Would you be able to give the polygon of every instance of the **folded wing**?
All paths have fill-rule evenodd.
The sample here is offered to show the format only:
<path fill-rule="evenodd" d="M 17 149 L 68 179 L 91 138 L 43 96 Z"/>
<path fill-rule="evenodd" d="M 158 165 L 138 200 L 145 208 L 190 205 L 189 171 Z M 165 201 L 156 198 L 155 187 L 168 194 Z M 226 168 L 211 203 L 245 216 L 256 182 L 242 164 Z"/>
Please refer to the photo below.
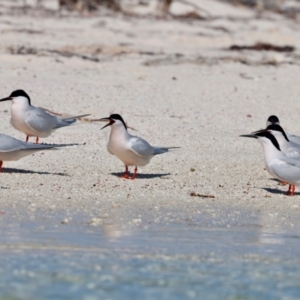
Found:
<path fill-rule="evenodd" d="M 54 148 L 60 145 L 56 145 L 38 144 L 27 143 L 14 138 L 3 134 L 1 134 L 0 137 L 0 152 L 9 152 L 21 150 L 46 149 Z"/>
<path fill-rule="evenodd" d="M 56 127 L 59 122 L 58 118 L 49 114 L 42 109 L 40 108 L 35 108 L 34 110 L 30 111 L 26 117 L 26 124 L 33 130 L 39 132 L 48 132 Z"/>
<path fill-rule="evenodd" d="M 141 138 L 133 136 L 134 137 L 131 137 L 129 145 L 130 150 L 134 152 L 137 155 L 141 157 L 147 157 L 155 155 L 155 148 L 153 147 L 146 141 Z"/>
<path fill-rule="evenodd" d="M 284 180 L 282 181 L 295 182 L 300 182 L 300 161 L 292 158 L 286 157 L 285 156 L 284 160 L 276 161 L 272 164 L 270 165 L 270 169 L 278 178 Z"/>

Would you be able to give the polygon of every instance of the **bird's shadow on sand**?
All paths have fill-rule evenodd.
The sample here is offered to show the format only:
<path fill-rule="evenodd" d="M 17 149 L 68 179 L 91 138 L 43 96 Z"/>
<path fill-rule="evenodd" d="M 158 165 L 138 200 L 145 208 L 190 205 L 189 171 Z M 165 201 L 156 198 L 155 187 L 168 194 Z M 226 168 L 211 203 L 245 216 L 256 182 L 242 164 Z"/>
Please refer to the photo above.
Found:
<path fill-rule="evenodd" d="M 261 188 L 270 193 L 277 194 L 281 194 L 286 195 L 289 185 L 287 184 L 281 183 L 283 182 L 276 178 L 271 178 L 269 179 L 278 183 L 278 185 L 282 187 L 282 189 L 270 188 Z M 296 193 L 293 195 L 297 196 L 295 195 L 300 195 L 300 192 L 294 192 Z"/>
<path fill-rule="evenodd" d="M 23 169 L 11 168 L 2 168 L 2 173 L 6 173 L 11 174 L 15 173 L 24 174 L 31 174 L 48 175 L 66 176 L 70 176 L 66 173 L 58 173 L 42 171 L 36 171 Z"/>
<path fill-rule="evenodd" d="M 154 174 L 138 174 L 140 173 L 137 174 L 135 179 L 145 179 L 160 178 L 162 177 L 171 175 L 170 173 Z M 110 174 L 117 177 L 120 177 L 124 175 L 124 172 L 122 172 L 114 173 L 116 172 Z M 130 173 L 130 178 L 132 175 L 132 173 Z"/>
<path fill-rule="evenodd" d="M 273 188 L 261 188 L 264 190 L 270 193 L 275 194 L 279 194 L 286 195 L 288 187 L 288 185 L 286 185 L 286 190 L 279 189 Z M 294 192 L 296 193 L 293 195 L 298 196 L 300 195 L 300 192 Z"/>

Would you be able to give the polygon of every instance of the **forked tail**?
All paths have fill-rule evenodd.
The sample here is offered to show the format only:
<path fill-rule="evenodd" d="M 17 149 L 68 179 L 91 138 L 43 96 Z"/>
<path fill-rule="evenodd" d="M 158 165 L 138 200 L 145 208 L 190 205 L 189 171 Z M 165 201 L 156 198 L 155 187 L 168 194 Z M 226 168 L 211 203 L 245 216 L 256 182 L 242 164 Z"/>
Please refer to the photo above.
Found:
<path fill-rule="evenodd" d="M 55 129 L 67 126 L 72 124 L 76 122 L 78 118 L 82 118 L 91 115 L 89 114 L 85 114 L 83 115 L 72 116 L 66 117 L 59 117 L 60 122 L 59 123 L 55 128 Z"/>

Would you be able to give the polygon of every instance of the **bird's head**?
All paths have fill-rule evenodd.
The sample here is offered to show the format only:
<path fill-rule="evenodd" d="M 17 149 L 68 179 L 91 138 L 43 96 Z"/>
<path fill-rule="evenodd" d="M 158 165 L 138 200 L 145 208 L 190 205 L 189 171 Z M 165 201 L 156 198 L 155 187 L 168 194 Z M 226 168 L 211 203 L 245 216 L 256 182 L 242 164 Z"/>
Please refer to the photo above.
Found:
<path fill-rule="evenodd" d="M 101 128 L 102 129 L 103 129 L 109 126 L 123 126 L 127 131 L 127 127 L 122 117 L 118 114 L 111 114 L 109 117 L 100 119 L 100 120 L 104 122 L 109 122 L 106 125 Z"/>
<path fill-rule="evenodd" d="M 266 129 L 262 129 L 264 130 L 260 130 L 247 135 L 240 135 L 240 137 L 245 137 L 258 139 L 260 143 L 264 146 L 268 146 L 272 144 L 272 145 L 280 151 L 281 151 L 279 144 L 277 140 L 273 134 L 268 130 Z"/>
<path fill-rule="evenodd" d="M 26 102 L 30 105 L 31 105 L 31 101 L 30 98 L 27 93 L 23 90 L 16 90 L 9 94 L 11 95 L 5 98 L 1 99 L 0 98 L 0 102 L 3 101 L 7 101 L 9 100 L 19 102 L 20 101 Z"/>
<path fill-rule="evenodd" d="M 269 125 L 276 124 L 280 125 L 280 123 L 279 118 L 275 115 L 271 115 L 267 120 L 266 124 L 267 128 Z"/>

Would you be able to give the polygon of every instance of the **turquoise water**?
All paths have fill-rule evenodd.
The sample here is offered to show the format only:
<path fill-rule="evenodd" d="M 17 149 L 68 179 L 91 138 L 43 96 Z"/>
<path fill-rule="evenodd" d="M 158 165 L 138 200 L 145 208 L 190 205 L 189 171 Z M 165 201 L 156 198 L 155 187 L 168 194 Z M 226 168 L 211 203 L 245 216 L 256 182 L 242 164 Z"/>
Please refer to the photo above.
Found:
<path fill-rule="evenodd" d="M 296 299 L 300 299 L 300 236 L 281 231 L 265 231 L 257 225 L 226 227 L 202 227 L 198 224 L 184 224 L 158 225 L 145 229 L 137 226 L 130 230 L 115 229 L 113 225 L 92 227 L 86 224 L 46 225 L 41 230 L 40 223 L 28 222 L 2 226 L 0 241 L 1 260 L 0 265 L 0 299 L 131 299 Z"/>

